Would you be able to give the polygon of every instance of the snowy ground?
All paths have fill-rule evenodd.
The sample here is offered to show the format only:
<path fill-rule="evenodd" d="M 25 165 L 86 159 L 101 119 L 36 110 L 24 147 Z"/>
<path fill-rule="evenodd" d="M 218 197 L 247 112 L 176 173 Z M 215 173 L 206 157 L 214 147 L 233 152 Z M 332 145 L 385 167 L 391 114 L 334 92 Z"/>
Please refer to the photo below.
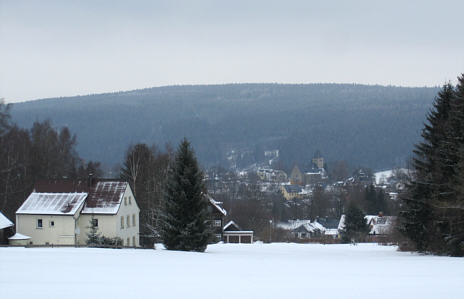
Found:
<path fill-rule="evenodd" d="M 122 298 L 126 299 L 139 298 L 281 298 L 409 298 L 463 298 L 462 289 L 464 285 L 464 258 L 426 256 L 396 251 L 395 247 L 378 246 L 373 244 L 351 245 L 287 244 L 241 244 L 219 244 L 208 247 L 207 253 L 176 252 L 160 250 L 61 248 L 0 248 L 0 298 Z"/>

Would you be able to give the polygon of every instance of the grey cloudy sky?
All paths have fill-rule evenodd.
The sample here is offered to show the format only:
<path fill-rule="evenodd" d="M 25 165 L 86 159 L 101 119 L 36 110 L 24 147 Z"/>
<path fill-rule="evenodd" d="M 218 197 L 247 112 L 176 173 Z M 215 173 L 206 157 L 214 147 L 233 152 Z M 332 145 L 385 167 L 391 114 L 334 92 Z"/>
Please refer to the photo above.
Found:
<path fill-rule="evenodd" d="M 459 0 L 423 1 L 330 0 L 322 1 L 251 1 L 209 1 L 205 0 L 187 1 L 63 1 L 14 1 L 0 0 L 0 96 L 11 102 L 40 98 L 94 93 L 178 84 L 205 84 L 251 82 L 305 83 L 320 82 L 355 83 L 410 86 L 433 86 L 440 85 L 464 72 L 464 36 L 462 32 L 464 1 Z"/>

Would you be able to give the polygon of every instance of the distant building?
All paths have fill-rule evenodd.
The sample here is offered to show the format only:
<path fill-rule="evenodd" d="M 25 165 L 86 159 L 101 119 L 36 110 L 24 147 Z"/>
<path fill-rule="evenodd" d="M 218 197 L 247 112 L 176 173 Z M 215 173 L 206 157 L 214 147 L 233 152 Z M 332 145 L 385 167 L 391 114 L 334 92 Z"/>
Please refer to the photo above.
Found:
<path fill-rule="evenodd" d="M 283 197 L 287 200 L 290 200 L 296 198 L 303 198 L 305 194 L 303 191 L 303 190 L 302 186 L 298 185 L 294 185 L 292 184 L 290 185 L 282 185 L 281 188 L 282 193 Z"/>
<path fill-rule="evenodd" d="M 304 185 L 304 183 L 305 183 L 303 174 L 297 165 L 295 165 L 291 173 L 290 178 L 290 183 L 293 185 Z"/>
<path fill-rule="evenodd" d="M 254 232 L 252 231 L 247 231 L 241 230 L 241 229 L 234 221 L 230 221 L 223 227 L 224 241 L 226 243 L 253 243 L 253 236 Z"/>
<path fill-rule="evenodd" d="M 30 237 L 27 244 L 40 245 L 82 245 L 86 243 L 91 221 L 96 225 L 100 234 L 109 238 L 120 237 L 124 246 L 139 247 L 139 209 L 129 184 L 123 181 L 113 180 L 74 181 L 70 180 L 53 180 L 40 182 L 35 186 L 34 190 L 16 212 L 16 230 L 19 236 Z"/>
<path fill-rule="evenodd" d="M 312 162 L 315 168 L 319 169 L 323 169 L 324 167 L 324 159 L 319 151 L 316 151 L 312 160 Z"/>
<path fill-rule="evenodd" d="M 212 228 L 216 243 L 222 240 L 223 240 L 223 233 L 224 219 L 227 214 L 226 210 L 222 208 L 222 202 L 215 201 L 210 195 L 207 195 L 209 202 L 208 210 L 210 213 L 210 218 L 211 228 Z"/>
<path fill-rule="evenodd" d="M 328 226 L 326 226 L 318 221 L 319 219 L 315 221 L 307 220 L 290 220 L 287 222 L 282 222 L 277 224 L 277 227 L 284 230 L 289 232 L 293 238 L 302 239 L 308 239 L 329 238 L 334 239 L 338 238 L 338 220 L 329 220 L 325 218 L 320 218 L 328 221 L 323 222 Z"/>

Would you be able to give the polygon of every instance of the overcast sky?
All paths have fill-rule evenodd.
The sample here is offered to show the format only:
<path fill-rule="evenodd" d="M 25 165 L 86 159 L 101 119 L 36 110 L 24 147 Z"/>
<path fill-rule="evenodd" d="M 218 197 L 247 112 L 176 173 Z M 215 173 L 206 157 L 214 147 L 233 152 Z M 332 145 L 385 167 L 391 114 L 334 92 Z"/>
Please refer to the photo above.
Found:
<path fill-rule="evenodd" d="M 12 1 L 0 0 L 0 96 L 11 102 L 50 97 L 106 92 L 176 84 L 207 84 L 249 82 L 307 83 L 320 82 L 353 83 L 411 86 L 437 86 L 454 79 L 464 71 L 464 46 L 463 23 L 464 1 L 359 0 L 291 1 L 216 0 L 168 1 L 63 1 Z"/>

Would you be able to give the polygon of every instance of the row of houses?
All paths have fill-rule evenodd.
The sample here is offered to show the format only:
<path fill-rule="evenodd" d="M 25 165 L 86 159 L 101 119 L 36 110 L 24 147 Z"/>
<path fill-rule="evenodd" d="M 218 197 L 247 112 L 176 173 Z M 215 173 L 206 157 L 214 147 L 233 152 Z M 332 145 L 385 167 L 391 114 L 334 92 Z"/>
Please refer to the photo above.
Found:
<path fill-rule="evenodd" d="M 118 180 L 90 179 L 88 180 L 57 180 L 41 181 L 35 184 L 33 191 L 16 212 L 16 234 L 12 235 L 14 224 L 0 213 L 0 244 L 23 245 L 87 245 L 89 229 L 94 226 L 100 235 L 110 238 L 119 238 L 124 246 L 139 247 L 140 210 L 130 186 L 127 182 Z M 217 241 L 223 241 L 233 243 L 253 243 L 253 231 L 242 231 L 235 222 L 223 223 L 227 214 L 221 203 L 206 195 L 209 200 L 210 222 Z"/>
<path fill-rule="evenodd" d="M 299 239 L 317 239 L 321 238 L 334 239 L 341 239 L 341 232 L 345 226 L 345 215 L 342 215 L 340 219 L 320 218 L 313 221 L 309 220 L 290 220 L 286 222 L 279 223 L 275 226 L 286 231 L 294 238 Z M 366 222 L 370 226 L 369 236 L 376 236 L 380 237 L 387 236 L 393 233 L 396 217 L 397 216 L 385 216 L 380 213 L 379 215 L 369 215 L 365 216 Z"/>

